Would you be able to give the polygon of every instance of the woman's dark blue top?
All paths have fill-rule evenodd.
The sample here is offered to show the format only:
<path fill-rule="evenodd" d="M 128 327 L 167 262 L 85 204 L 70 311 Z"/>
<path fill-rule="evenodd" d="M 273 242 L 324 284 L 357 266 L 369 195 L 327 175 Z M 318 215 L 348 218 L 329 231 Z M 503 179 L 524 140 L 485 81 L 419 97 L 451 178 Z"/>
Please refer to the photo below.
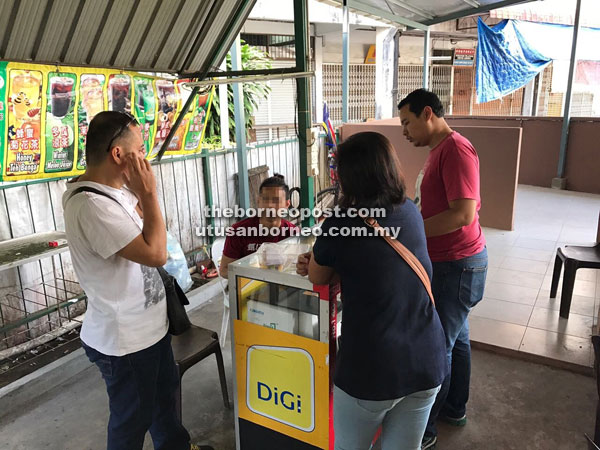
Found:
<path fill-rule="evenodd" d="M 315 261 L 320 265 L 332 267 L 340 277 L 343 304 L 341 344 L 336 362 L 334 383 L 342 390 L 354 397 L 367 400 L 387 400 L 400 398 L 415 392 L 432 388 L 441 384 L 447 372 L 447 366 L 444 334 L 438 315 L 419 278 L 396 251 L 382 237 L 372 235 L 372 229 L 367 227 L 360 218 L 330 217 L 322 223 L 323 235 L 317 238 L 313 250 Z M 406 201 L 388 212 L 385 218 L 376 219 L 382 227 L 400 227 L 398 240 L 416 255 L 431 277 L 432 267 L 427 251 L 423 221 L 420 213 L 412 201 Z M 355 227 L 367 229 L 371 235 L 364 237 L 334 237 L 325 235 L 342 227 Z"/>

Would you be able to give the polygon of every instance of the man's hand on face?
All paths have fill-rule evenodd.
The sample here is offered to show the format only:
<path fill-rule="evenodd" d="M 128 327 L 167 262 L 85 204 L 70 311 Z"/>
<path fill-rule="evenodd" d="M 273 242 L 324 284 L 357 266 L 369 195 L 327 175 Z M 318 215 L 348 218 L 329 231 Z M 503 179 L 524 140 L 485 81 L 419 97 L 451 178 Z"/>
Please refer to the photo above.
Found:
<path fill-rule="evenodd" d="M 125 174 L 127 185 L 140 199 L 152 195 L 156 194 L 156 180 L 149 161 L 143 158 L 137 153 L 130 153 L 125 156 L 126 168 Z"/>

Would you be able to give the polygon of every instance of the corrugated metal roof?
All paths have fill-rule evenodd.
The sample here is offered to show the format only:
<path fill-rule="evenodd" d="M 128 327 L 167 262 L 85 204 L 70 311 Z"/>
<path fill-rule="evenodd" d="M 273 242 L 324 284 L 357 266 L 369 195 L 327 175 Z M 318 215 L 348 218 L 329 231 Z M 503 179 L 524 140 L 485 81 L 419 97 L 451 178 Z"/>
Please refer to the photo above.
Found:
<path fill-rule="evenodd" d="M 143 71 L 187 73 L 202 73 L 214 69 L 224 57 L 251 10 L 256 0 L 2 0 L 2 13 L 0 17 L 0 60 L 44 63 L 60 65 L 82 65 Z"/>
<path fill-rule="evenodd" d="M 212 20 L 213 28 L 204 27 L 202 31 L 203 36 L 202 41 L 208 39 L 207 34 L 214 32 L 214 30 L 219 30 L 226 29 L 229 25 L 239 32 L 255 3 L 255 0 L 246 2 L 237 9 L 233 6 L 242 2 L 234 0 L 223 0 L 223 12 Z M 185 67 L 185 72 L 193 72 L 191 68 L 200 65 L 201 61 L 207 59 L 210 50 L 208 46 L 201 45 L 197 52 L 192 52 L 192 58 L 188 63 L 191 67 Z M 215 61 L 222 61 L 232 44 L 223 42 L 218 46 Z M 217 70 L 218 66 L 213 68 Z"/>
<path fill-rule="evenodd" d="M 526 3 L 535 0 L 347 0 L 347 4 L 352 10 L 364 15 L 392 23 L 400 23 L 415 28 L 420 28 L 454 19 L 484 12 L 497 8 L 519 3 Z M 318 0 L 324 3 L 339 6 L 343 6 L 343 0 Z"/>

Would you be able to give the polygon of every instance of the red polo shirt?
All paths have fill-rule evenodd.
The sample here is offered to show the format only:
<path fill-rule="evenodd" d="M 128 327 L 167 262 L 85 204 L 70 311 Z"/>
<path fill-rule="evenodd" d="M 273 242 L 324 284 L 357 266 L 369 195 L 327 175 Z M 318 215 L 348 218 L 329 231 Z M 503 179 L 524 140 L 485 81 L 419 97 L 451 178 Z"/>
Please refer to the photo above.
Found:
<path fill-rule="evenodd" d="M 291 236 L 291 230 L 298 228 L 289 221 L 282 219 L 278 234 L 275 236 L 270 234 L 267 236 L 248 236 L 248 232 L 246 236 L 233 235 L 235 236 L 227 236 L 223 253 L 226 256 L 233 259 L 239 259 L 253 253 L 259 248 L 262 243 L 273 243 L 278 242 L 286 238 Z M 259 217 L 254 217 L 243 220 L 231 226 L 236 231 L 241 228 L 248 230 L 252 229 L 258 232 L 259 228 Z"/>
<path fill-rule="evenodd" d="M 471 199 L 476 200 L 477 204 L 475 217 L 472 223 L 448 234 L 427 238 L 428 250 L 432 262 L 452 261 L 472 256 L 482 251 L 485 246 L 485 239 L 480 225 L 478 212 L 481 206 L 480 190 L 479 160 L 475 149 L 469 141 L 457 132 L 453 131 L 430 152 L 424 167 L 424 174 L 420 189 L 421 195 L 420 199 L 422 217 L 426 219 L 449 209 L 449 202 L 461 199 Z"/>

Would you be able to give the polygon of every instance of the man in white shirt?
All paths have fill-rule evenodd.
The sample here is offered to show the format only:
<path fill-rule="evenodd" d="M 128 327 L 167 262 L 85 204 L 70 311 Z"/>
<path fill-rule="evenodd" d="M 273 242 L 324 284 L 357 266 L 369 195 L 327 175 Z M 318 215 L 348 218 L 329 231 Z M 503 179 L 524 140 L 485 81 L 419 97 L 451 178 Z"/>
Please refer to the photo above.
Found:
<path fill-rule="evenodd" d="M 156 181 L 149 162 L 145 158 L 145 149 L 139 125 L 133 117 L 125 113 L 107 111 L 97 114 L 90 124 L 87 136 L 86 153 L 87 170 L 83 175 L 69 183 L 63 199 L 66 232 L 75 272 L 88 298 L 88 305 L 81 331 L 82 344 L 90 360 L 98 366 L 106 383 L 110 408 L 107 450 L 141 450 L 146 432 L 150 431 L 155 449 L 166 450 L 213 449 L 208 446 L 190 445 L 190 436 L 177 417 L 175 396 L 179 381 L 170 343 L 164 286 L 156 268 L 165 264 L 167 258 L 165 226 L 157 200 Z"/>

